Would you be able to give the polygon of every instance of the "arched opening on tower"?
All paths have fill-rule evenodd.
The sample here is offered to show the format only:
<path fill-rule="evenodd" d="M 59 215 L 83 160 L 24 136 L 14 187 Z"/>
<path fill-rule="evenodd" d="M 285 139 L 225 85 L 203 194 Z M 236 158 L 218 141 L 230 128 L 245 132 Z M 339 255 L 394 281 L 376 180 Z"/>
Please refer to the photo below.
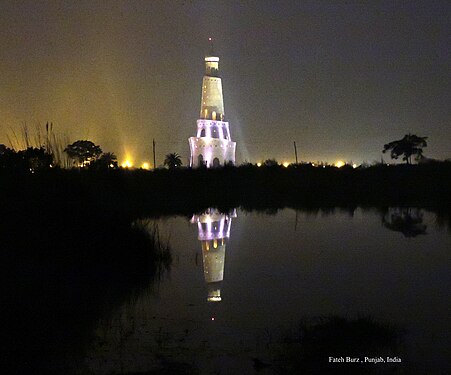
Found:
<path fill-rule="evenodd" d="M 200 137 L 205 137 L 205 129 L 202 129 L 200 135 Z"/>
<path fill-rule="evenodd" d="M 220 167 L 220 162 L 218 158 L 216 156 L 213 160 L 213 167 L 216 168 Z"/>
<path fill-rule="evenodd" d="M 222 129 L 223 133 L 223 137 L 228 140 L 230 140 L 229 137 L 228 130 L 226 126 L 225 125 Z"/>

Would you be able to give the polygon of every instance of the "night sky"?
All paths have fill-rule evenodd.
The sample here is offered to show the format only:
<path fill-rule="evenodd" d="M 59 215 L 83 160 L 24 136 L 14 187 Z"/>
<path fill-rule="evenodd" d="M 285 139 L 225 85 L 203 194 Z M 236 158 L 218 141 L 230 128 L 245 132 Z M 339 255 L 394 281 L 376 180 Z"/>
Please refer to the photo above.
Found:
<path fill-rule="evenodd" d="M 208 37 L 214 37 L 223 81 L 225 112 L 237 150 L 237 162 L 275 158 L 280 161 L 294 161 L 293 140 L 297 142 L 299 159 L 306 161 L 352 161 L 357 163 L 380 160 L 383 145 L 410 133 L 429 137 L 429 144 L 424 153 L 427 157 L 442 159 L 451 157 L 450 31 L 451 5 L 449 1 L 188 1 L 4 1 L 0 1 L 0 142 L 8 145 L 7 134 L 27 123 L 30 127 L 52 121 L 56 132 L 68 135 L 71 140 L 89 139 L 100 145 L 104 151 L 116 152 L 121 162 L 128 156 L 137 164 L 151 160 L 153 137 L 157 145 L 157 163 L 162 164 L 165 153 L 178 152 L 186 165 L 189 157 L 188 137 L 194 136 L 199 115 L 202 76 L 204 72 L 203 58 L 208 50 Z"/>

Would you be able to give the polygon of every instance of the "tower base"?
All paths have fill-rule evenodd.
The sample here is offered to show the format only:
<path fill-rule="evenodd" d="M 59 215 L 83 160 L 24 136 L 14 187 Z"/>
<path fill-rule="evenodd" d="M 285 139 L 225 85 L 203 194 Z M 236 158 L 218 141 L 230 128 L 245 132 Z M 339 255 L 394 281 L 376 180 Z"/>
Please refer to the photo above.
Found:
<path fill-rule="evenodd" d="M 212 138 L 208 137 L 190 137 L 189 141 L 191 153 L 190 167 L 204 167 L 211 168 L 223 166 L 230 163 L 234 165 L 235 163 L 235 156 L 236 142 L 229 141 L 225 139 Z"/>

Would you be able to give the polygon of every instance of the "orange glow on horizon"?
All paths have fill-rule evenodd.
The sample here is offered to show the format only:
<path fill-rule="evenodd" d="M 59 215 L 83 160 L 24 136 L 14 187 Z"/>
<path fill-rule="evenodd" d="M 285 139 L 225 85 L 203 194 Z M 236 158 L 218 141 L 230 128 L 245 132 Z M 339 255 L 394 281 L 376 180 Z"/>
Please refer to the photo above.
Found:
<path fill-rule="evenodd" d="M 133 166 L 133 162 L 131 160 L 127 159 L 121 166 L 124 168 L 131 168 Z"/>

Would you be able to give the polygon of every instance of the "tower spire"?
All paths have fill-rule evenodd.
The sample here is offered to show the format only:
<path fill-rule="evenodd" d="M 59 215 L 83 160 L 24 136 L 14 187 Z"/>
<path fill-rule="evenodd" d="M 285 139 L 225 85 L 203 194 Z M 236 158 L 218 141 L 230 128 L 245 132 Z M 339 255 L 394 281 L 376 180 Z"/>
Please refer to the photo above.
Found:
<path fill-rule="evenodd" d="M 209 56 L 215 56 L 214 51 L 214 42 L 212 37 L 209 37 L 209 46 L 210 44 Z"/>

